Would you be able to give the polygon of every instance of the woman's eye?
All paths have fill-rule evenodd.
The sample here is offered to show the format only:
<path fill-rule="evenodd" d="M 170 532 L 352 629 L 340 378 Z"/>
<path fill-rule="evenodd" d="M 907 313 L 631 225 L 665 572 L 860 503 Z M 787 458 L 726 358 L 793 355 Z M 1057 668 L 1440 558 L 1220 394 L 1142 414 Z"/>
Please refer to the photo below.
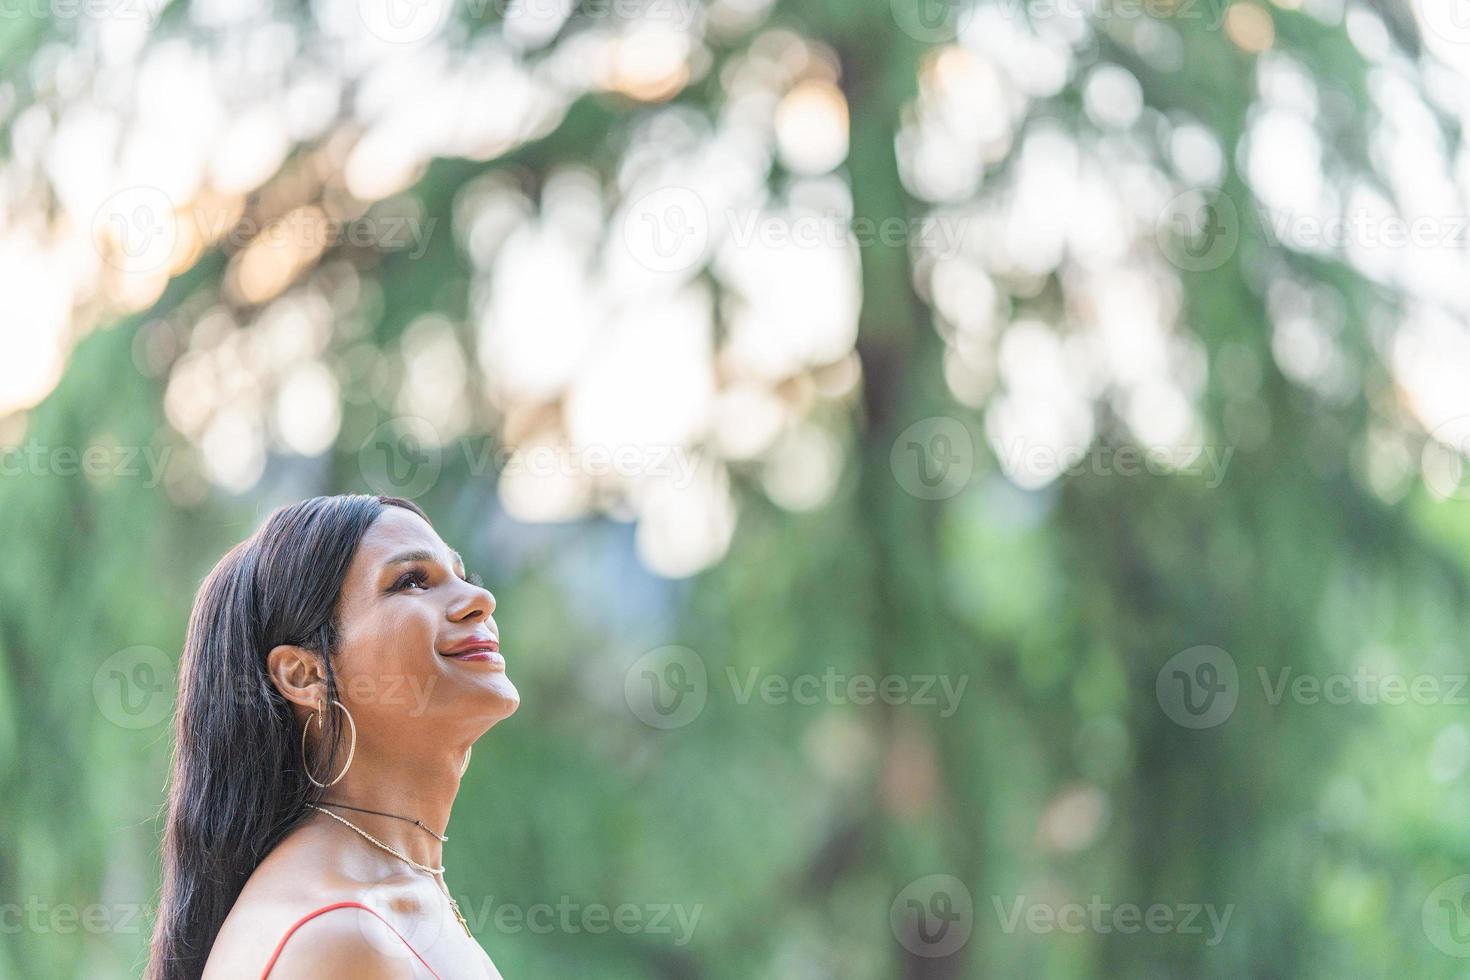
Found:
<path fill-rule="evenodd" d="M 398 580 L 394 587 L 395 591 L 400 591 L 410 587 L 427 588 L 427 576 L 421 571 L 416 571 L 407 573 Z"/>
<path fill-rule="evenodd" d="M 470 572 L 465 576 L 465 580 L 474 586 L 483 588 L 483 581 L 480 575 L 474 572 Z"/>

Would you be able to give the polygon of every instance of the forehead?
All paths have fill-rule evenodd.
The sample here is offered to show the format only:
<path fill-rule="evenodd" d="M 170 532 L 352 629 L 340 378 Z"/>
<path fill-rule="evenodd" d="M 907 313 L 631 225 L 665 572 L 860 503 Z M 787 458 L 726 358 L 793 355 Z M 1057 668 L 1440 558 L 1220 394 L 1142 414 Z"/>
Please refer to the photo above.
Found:
<path fill-rule="evenodd" d="M 409 552 L 429 552 L 439 560 L 451 566 L 456 565 L 458 556 L 442 540 L 435 530 L 422 518 L 410 511 L 398 506 L 386 506 L 362 538 L 353 561 L 353 566 L 370 574 L 396 557 Z"/>

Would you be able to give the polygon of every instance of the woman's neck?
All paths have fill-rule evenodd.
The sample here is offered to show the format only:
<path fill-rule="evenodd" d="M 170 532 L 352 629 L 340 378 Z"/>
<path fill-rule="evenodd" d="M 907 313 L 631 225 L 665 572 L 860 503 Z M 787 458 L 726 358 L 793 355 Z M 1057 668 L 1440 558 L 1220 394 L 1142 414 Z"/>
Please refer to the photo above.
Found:
<path fill-rule="evenodd" d="M 464 755 L 462 751 L 438 754 L 433 759 L 376 759 L 359 757 L 341 781 L 323 791 L 320 804 L 340 818 L 345 819 L 420 865 L 441 867 L 443 844 L 434 835 L 447 836 L 447 827 L 459 784 Z M 371 810 L 392 816 L 365 813 L 361 810 Z M 415 826 L 413 821 L 420 821 L 424 827 Z"/>

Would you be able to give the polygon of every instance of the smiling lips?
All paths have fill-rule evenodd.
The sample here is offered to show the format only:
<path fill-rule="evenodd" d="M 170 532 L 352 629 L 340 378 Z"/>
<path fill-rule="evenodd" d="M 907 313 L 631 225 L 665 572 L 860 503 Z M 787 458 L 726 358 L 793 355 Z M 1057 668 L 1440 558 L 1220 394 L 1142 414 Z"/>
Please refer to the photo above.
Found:
<path fill-rule="evenodd" d="M 482 662 L 501 669 L 506 665 L 504 659 L 499 652 L 498 638 L 491 636 L 489 637 L 474 637 L 446 650 L 441 651 L 441 655 L 448 659 L 464 662 Z"/>

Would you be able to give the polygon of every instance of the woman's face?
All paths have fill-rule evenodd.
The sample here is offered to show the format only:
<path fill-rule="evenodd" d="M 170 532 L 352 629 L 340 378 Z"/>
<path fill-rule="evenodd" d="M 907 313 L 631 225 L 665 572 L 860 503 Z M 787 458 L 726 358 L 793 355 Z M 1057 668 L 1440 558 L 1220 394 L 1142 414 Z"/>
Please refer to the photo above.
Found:
<path fill-rule="evenodd" d="M 492 616 L 497 602 L 489 591 L 466 580 L 462 560 L 421 517 L 403 508 L 387 505 L 363 538 L 352 561 L 339 600 L 340 643 L 334 665 L 341 700 L 352 712 L 360 739 L 391 751 L 442 751 L 446 746 L 466 744 L 517 709 L 520 695 L 508 677 L 499 648 L 499 630 Z"/>

